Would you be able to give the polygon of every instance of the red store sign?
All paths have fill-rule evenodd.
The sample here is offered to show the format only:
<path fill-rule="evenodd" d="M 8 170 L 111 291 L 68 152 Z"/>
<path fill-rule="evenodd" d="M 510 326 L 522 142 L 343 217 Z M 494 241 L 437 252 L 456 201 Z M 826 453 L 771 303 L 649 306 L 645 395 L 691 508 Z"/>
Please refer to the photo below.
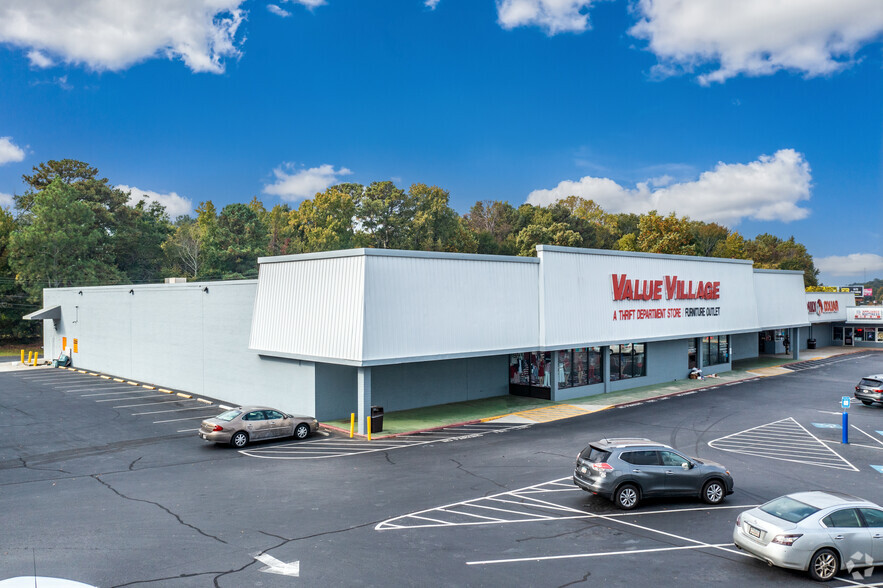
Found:
<path fill-rule="evenodd" d="M 612 274 L 613 296 L 613 301 L 632 300 L 693 300 L 697 299 L 714 300 L 720 298 L 720 281 L 707 281 L 679 280 L 677 276 L 665 276 L 660 280 L 629 279 L 627 274 Z"/>
<path fill-rule="evenodd" d="M 816 301 L 807 301 L 807 309 L 810 314 L 814 313 L 818 315 L 825 313 L 835 313 L 839 311 L 839 304 L 837 300 L 829 301 L 823 301 L 820 299 Z"/>

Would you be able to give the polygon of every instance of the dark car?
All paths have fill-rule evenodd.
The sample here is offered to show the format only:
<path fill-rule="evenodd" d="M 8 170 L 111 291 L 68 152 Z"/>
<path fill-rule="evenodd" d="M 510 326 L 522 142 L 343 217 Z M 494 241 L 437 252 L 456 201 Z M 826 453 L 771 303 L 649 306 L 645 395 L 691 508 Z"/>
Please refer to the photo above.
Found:
<path fill-rule="evenodd" d="M 866 405 L 870 405 L 876 402 L 883 402 L 883 373 L 862 378 L 859 383 L 855 386 L 855 398 L 859 400 Z"/>
<path fill-rule="evenodd" d="M 719 504 L 728 495 L 733 493 L 734 483 L 729 471 L 718 463 L 686 456 L 669 446 L 646 439 L 631 438 L 601 440 L 590 444 L 578 455 L 572 481 L 582 489 L 611 500 L 621 509 L 634 509 L 642 498 L 665 496 L 696 496 L 710 504 Z"/>

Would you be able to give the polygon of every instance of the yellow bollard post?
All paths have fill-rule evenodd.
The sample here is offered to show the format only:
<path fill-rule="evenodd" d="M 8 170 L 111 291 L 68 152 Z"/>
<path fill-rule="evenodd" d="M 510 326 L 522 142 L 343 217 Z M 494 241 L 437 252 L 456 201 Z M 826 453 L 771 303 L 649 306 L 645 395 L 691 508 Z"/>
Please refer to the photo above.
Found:
<path fill-rule="evenodd" d="M 371 442 L 371 418 L 369 415 L 367 418 L 366 416 L 367 424 L 367 440 Z"/>
<path fill-rule="evenodd" d="M 24 351 L 22 348 L 21 353 L 21 363 L 24 364 L 25 362 L 24 355 Z"/>
<path fill-rule="evenodd" d="M 37 366 L 37 361 L 39 353 L 38 351 L 35 351 L 34 354 L 32 366 L 35 367 Z"/>
<path fill-rule="evenodd" d="M 350 434 L 350 438 L 354 438 L 355 420 L 355 413 L 351 413 L 351 421 Z"/>
<path fill-rule="evenodd" d="M 33 351 L 29 351 L 28 354 L 28 358 L 27 363 L 26 365 L 31 363 L 33 354 Z"/>

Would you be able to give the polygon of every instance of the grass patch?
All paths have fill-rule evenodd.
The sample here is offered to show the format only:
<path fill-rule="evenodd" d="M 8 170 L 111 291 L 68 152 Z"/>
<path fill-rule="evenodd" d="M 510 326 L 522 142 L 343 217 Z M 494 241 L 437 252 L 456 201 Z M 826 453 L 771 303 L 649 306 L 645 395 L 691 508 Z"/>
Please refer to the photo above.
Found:
<path fill-rule="evenodd" d="M 16 356 L 20 356 L 21 350 L 24 349 L 26 358 L 28 353 L 29 352 L 38 351 L 42 356 L 42 344 L 39 342 L 32 342 L 28 343 L 6 343 L 0 344 L 0 357 Z"/>

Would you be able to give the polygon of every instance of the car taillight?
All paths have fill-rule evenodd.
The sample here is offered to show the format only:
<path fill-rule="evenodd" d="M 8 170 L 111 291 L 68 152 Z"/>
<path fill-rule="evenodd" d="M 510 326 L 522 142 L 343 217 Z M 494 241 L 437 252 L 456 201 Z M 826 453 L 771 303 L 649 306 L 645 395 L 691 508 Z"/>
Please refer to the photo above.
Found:
<path fill-rule="evenodd" d="M 613 468 L 610 464 L 603 462 L 599 463 L 592 463 L 592 468 L 598 471 L 609 470 L 613 470 Z"/>
<path fill-rule="evenodd" d="M 774 537 L 771 542 L 783 545 L 790 546 L 798 539 L 803 535 L 801 534 L 781 534 Z"/>
<path fill-rule="evenodd" d="M 212 427 L 212 432 L 216 432 L 224 430 L 222 429 L 224 428 L 219 425 L 214 425 L 213 429 Z"/>
<path fill-rule="evenodd" d="M 735 523 L 737 527 L 741 527 L 741 513 L 737 515 L 736 521 Z"/>

